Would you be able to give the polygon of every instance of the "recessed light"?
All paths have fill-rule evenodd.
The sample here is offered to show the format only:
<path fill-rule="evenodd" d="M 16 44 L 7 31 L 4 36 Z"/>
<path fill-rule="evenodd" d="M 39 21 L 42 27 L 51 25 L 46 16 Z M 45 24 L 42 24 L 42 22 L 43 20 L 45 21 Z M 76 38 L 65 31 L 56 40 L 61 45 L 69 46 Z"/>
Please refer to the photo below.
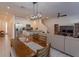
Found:
<path fill-rule="evenodd" d="M 7 9 L 10 9 L 10 6 L 7 6 Z"/>

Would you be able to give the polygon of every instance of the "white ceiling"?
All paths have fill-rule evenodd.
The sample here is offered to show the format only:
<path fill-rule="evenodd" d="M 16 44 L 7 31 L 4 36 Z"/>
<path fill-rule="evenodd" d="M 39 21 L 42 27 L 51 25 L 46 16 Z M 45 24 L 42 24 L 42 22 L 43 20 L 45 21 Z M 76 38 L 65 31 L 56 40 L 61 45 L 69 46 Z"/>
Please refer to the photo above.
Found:
<path fill-rule="evenodd" d="M 47 16 L 51 18 L 54 17 L 56 17 L 58 12 L 62 13 L 63 14 L 67 14 L 68 16 L 72 15 L 79 14 L 79 3 L 77 2 L 72 2 L 74 3 L 68 2 L 39 2 L 38 5 L 39 3 L 39 8 L 38 6 L 39 12 L 42 12 L 40 13 L 44 15 L 42 16 L 46 16 L 47 18 Z M 11 14 L 13 14 L 17 16 L 26 17 L 28 17 L 34 14 L 33 13 L 32 10 L 33 12 L 33 6 L 32 2 L 0 2 L 0 13 L 4 12 L 4 11 L 8 12 L 7 11 Z M 11 7 L 9 11 L 7 8 L 7 6 L 10 6 Z M 21 8 L 21 6 L 24 6 L 24 8 Z"/>

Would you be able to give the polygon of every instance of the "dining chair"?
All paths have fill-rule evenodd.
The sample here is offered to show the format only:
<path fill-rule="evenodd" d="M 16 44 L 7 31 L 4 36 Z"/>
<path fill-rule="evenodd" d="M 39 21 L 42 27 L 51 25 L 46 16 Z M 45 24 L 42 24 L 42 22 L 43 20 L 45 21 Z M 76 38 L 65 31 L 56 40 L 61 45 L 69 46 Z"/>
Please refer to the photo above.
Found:
<path fill-rule="evenodd" d="M 50 49 L 50 44 L 48 44 L 47 47 L 45 47 L 39 50 L 37 50 L 37 57 L 49 57 Z"/>

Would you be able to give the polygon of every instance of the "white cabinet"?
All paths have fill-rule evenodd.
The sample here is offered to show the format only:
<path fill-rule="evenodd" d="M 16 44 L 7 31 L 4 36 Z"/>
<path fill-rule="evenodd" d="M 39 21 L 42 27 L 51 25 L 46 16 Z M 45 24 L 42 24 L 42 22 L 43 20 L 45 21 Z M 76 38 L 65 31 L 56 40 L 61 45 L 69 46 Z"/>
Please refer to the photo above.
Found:
<path fill-rule="evenodd" d="M 51 47 L 54 47 L 54 35 L 52 35 L 51 43 Z"/>
<path fill-rule="evenodd" d="M 78 57 L 79 57 L 79 38 L 67 37 L 65 39 L 65 52 L 73 56 Z"/>
<path fill-rule="evenodd" d="M 66 35 L 65 40 L 65 53 L 71 54 L 70 51 L 70 39 L 71 41 L 72 37 L 67 37 Z"/>
<path fill-rule="evenodd" d="M 57 49 L 64 52 L 76 57 L 79 57 L 79 38 L 75 38 L 71 37 L 58 35 L 54 35 L 52 43 L 52 46 Z"/>
<path fill-rule="evenodd" d="M 53 47 L 61 51 L 64 51 L 64 36 L 56 35 L 55 34 L 53 40 L 52 44 L 53 42 Z"/>
<path fill-rule="evenodd" d="M 50 43 L 52 43 L 52 36 L 49 32 L 47 35 L 47 41 Z"/>
<path fill-rule="evenodd" d="M 79 57 L 79 38 L 72 38 L 74 39 L 70 40 L 70 51 L 72 56 Z"/>

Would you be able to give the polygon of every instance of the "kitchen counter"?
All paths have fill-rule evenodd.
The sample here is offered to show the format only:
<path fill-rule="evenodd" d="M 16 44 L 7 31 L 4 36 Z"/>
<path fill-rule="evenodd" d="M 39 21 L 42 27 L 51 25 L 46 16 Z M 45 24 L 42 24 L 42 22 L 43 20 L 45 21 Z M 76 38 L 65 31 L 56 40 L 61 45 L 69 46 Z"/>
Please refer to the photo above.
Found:
<path fill-rule="evenodd" d="M 66 35 L 57 34 L 53 34 L 55 35 L 67 37 L 79 38 L 79 37 L 70 36 Z"/>

